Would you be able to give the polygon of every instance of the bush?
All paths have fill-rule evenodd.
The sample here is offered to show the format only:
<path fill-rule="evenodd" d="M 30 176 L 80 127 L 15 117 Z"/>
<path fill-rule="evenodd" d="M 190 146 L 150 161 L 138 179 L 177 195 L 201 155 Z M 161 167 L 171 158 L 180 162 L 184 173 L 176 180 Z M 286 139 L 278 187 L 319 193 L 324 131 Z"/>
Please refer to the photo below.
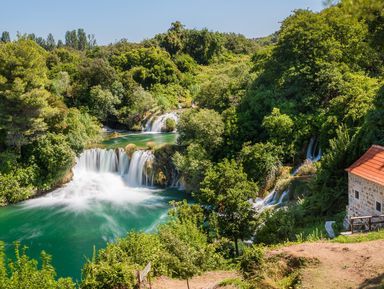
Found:
<path fill-rule="evenodd" d="M 33 186 L 23 187 L 18 181 L 13 174 L 6 174 L 4 175 L 0 174 L 0 206 L 5 206 L 10 203 L 15 203 L 27 199 L 35 193 Z"/>
<path fill-rule="evenodd" d="M 125 150 L 126 152 L 129 157 L 132 157 L 133 153 L 137 150 L 137 146 L 134 144 L 128 144 L 127 146 L 126 144 Z"/>
<path fill-rule="evenodd" d="M 244 277 L 247 278 L 253 277 L 258 274 L 257 273 L 261 271 L 264 261 L 264 249 L 259 246 L 253 245 L 250 247 L 245 249 L 243 254 L 240 259 L 240 270 Z"/>
<path fill-rule="evenodd" d="M 175 120 L 171 118 L 167 118 L 165 122 L 165 132 L 173 132 L 176 128 L 176 122 Z"/>
<path fill-rule="evenodd" d="M 258 225 L 255 234 L 255 241 L 258 243 L 271 244 L 275 244 L 281 242 L 289 240 L 294 240 L 295 236 L 295 217 L 293 212 L 287 208 L 283 208 L 276 210 L 271 209 L 269 210 L 265 210 L 258 218 Z"/>
<path fill-rule="evenodd" d="M 146 143 L 147 149 L 150 150 L 154 150 L 156 146 L 155 142 L 151 141 L 150 141 Z"/>
<path fill-rule="evenodd" d="M 214 151 L 219 148 L 223 141 L 222 137 L 224 130 L 224 124 L 221 115 L 215 111 L 206 109 L 196 110 L 191 109 L 184 112 L 181 116 L 177 125 L 177 129 L 179 134 L 178 143 L 182 145 L 188 145 L 193 143 L 201 145 L 206 151 L 210 153 Z"/>
<path fill-rule="evenodd" d="M 74 162 L 75 156 L 64 135 L 49 133 L 34 143 L 31 152 L 30 162 L 36 164 L 39 168 L 39 177 L 38 186 L 42 189 L 49 189 L 60 181 L 72 166 Z"/>
<path fill-rule="evenodd" d="M 51 263 L 51 257 L 43 251 L 41 254 L 41 268 L 38 267 L 38 260 L 30 259 L 26 254 L 26 247 L 20 253 L 19 245 L 17 242 L 15 246 L 15 254 L 14 259 L 6 260 L 4 249 L 4 243 L 0 242 L 0 283 L 1 288 L 14 289 L 20 289 L 24 288 L 33 289 L 75 289 L 75 283 L 69 278 L 63 278 L 55 279 L 56 273 Z"/>
<path fill-rule="evenodd" d="M 315 175 L 317 171 L 317 168 L 313 162 L 307 160 L 304 164 L 300 166 L 297 172 L 297 176 L 306 176 Z"/>

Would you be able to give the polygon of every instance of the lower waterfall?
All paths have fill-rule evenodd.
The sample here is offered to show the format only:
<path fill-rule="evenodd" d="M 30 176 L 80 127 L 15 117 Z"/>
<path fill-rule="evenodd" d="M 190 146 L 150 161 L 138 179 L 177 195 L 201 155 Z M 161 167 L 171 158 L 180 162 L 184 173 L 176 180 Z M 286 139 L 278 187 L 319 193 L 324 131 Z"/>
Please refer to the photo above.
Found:
<path fill-rule="evenodd" d="M 74 210 L 90 208 L 92 204 L 102 201 L 108 201 L 120 205 L 137 203 L 155 197 L 152 192 L 156 191 L 153 187 L 153 179 L 151 165 L 155 155 L 150 151 L 138 150 L 134 152 L 130 159 L 124 149 L 104 149 L 96 148 L 84 151 L 76 160 L 76 164 L 73 169 L 73 177 L 72 181 L 60 188 L 44 196 L 25 202 L 25 205 L 31 207 L 35 206 L 64 205 Z"/>

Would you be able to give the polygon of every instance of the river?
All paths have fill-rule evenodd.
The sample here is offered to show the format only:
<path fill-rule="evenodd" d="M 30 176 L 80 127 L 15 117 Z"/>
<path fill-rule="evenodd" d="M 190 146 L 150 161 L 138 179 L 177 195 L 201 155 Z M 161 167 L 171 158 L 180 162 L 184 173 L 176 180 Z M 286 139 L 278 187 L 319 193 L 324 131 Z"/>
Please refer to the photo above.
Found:
<path fill-rule="evenodd" d="M 142 147 L 148 141 L 153 141 L 158 144 L 167 143 L 174 143 L 176 139 L 176 133 L 159 134 L 151 133 L 131 134 L 122 132 L 119 137 L 105 141 L 106 149 L 97 149 L 87 150 L 78 157 L 76 165 L 73 170 L 74 174 L 73 180 L 65 186 L 43 196 L 0 209 L 0 240 L 5 241 L 7 256 L 13 252 L 13 242 L 17 240 L 29 247 L 28 255 L 37 259 L 42 249 L 53 256 L 53 263 L 59 276 L 69 276 L 79 281 L 81 277 L 81 269 L 87 258 L 92 258 L 93 247 L 100 248 L 105 247 L 107 243 L 125 235 L 129 230 L 153 231 L 158 224 L 165 221 L 171 200 L 180 200 L 186 197 L 185 194 L 175 189 L 160 189 L 153 186 L 152 181 L 145 173 L 145 165 L 153 156 L 149 151 L 136 151 L 130 160 L 123 150 L 107 149 L 114 147 L 123 147 L 130 142 Z"/>

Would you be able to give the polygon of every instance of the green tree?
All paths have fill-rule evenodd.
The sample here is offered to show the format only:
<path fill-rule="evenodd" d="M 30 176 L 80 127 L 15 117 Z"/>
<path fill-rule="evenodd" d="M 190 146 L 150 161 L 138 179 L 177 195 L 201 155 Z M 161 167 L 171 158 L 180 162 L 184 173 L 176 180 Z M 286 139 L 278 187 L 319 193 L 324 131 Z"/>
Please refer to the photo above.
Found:
<path fill-rule="evenodd" d="M 0 41 L 6 43 L 11 41 L 9 32 L 7 31 L 3 31 L 1 37 L 0 36 Z"/>
<path fill-rule="evenodd" d="M 186 279 L 188 288 L 189 288 L 189 279 L 192 277 L 217 266 L 217 259 L 213 245 L 207 243 L 207 237 L 202 231 L 198 229 L 194 223 L 188 220 L 184 220 L 184 222 L 177 221 L 173 221 L 159 227 L 159 237 L 165 249 L 165 253 L 163 257 L 171 273 L 171 276 Z"/>
<path fill-rule="evenodd" d="M 36 164 L 39 169 L 39 187 L 45 189 L 49 189 L 65 176 L 69 169 L 73 166 L 75 158 L 75 154 L 69 145 L 64 135 L 57 135 L 49 133 L 30 145 L 30 150 L 31 162 Z"/>
<path fill-rule="evenodd" d="M 244 168 L 245 171 L 250 179 L 258 183 L 264 191 L 271 187 L 279 171 L 281 164 L 280 157 L 282 153 L 282 148 L 270 143 L 259 143 L 252 145 L 246 142 L 239 154 L 239 159 Z"/>
<path fill-rule="evenodd" d="M 209 209 L 217 218 L 220 232 L 223 236 L 231 238 L 234 241 L 237 255 L 239 255 L 238 242 L 239 239 L 243 240 L 251 236 L 254 219 L 254 213 L 249 199 L 254 198 L 257 194 L 258 188 L 254 182 L 248 181 L 246 173 L 244 173 L 242 166 L 238 164 L 233 160 L 230 161 L 226 159 L 225 160 L 208 169 L 205 177 L 202 183 L 200 192 L 194 195 L 202 205 L 207 205 Z"/>
<path fill-rule="evenodd" d="M 107 121 L 108 116 L 117 114 L 116 106 L 121 102 L 118 97 L 114 95 L 108 90 L 104 89 L 99 85 L 98 85 L 91 88 L 88 102 L 88 106 L 92 115 L 96 116 L 100 121 Z"/>
<path fill-rule="evenodd" d="M 205 149 L 201 145 L 197 144 L 190 144 L 187 148 L 185 153 L 176 152 L 172 158 L 175 165 L 177 169 L 181 174 L 182 179 L 184 184 L 187 191 L 198 191 L 200 187 L 201 182 L 204 178 L 205 173 L 212 164 L 209 156 Z"/>
<path fill-rule="evenodd" d="M 181 116 L 177 125 L 177 129 L 179 134 L 178 142 L 182 145 L 187 145 L 193 143 L 198 144 L 202 147 L 209 153 L 213 152 L 221 145 L 223 140 L 222 135 L 224 131 L 224 124 L 220 115 L 216 112 L 212 110 L 205 109 L 195 110 L 191 109 L 184 112 Z"/>
<path fill-rule="evenodd" d="M 0 45 L 0 129 L 5 136 L 5 144 L 10 147 L 20 150 L 21 146 L 29 143 L 41 135 L 47 128 L 44 117 L 45 113 L 49 107 L 48 101 L 50 94 L 44 88 L 48 80 L 46 75 L 47 71 L 45 64 L 45 51 L 32 41 L 20 40 L 19 41 Z"/>
<path fill-rule="evenodd" d="M 56 49 L 56 42 L 52 34 L 50 32 L 47 37 L 46 44 L 46 49 L 49 50 L 49 51 L 54 49 L 55 47 Z"/>

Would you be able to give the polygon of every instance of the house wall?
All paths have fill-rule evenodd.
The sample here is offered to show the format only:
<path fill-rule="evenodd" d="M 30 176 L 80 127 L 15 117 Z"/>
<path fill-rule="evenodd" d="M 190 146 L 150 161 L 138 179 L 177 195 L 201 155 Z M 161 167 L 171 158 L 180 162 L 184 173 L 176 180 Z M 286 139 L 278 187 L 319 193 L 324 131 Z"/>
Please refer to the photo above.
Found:
<path fill-rule="evenodd" d="M 361 216 L 373 215 L 377 215 L 384 214 L 384 186 L 375 183 L 367 180 L 358 176 L 348 173 L 349 185 L 349 196 L 348 217 Z M 376 210 L 376 201 L 381 202 L 382 211 L 380 212 Z M 359 191 L 359 199 L 355 199 L 355 191 Z"/>

